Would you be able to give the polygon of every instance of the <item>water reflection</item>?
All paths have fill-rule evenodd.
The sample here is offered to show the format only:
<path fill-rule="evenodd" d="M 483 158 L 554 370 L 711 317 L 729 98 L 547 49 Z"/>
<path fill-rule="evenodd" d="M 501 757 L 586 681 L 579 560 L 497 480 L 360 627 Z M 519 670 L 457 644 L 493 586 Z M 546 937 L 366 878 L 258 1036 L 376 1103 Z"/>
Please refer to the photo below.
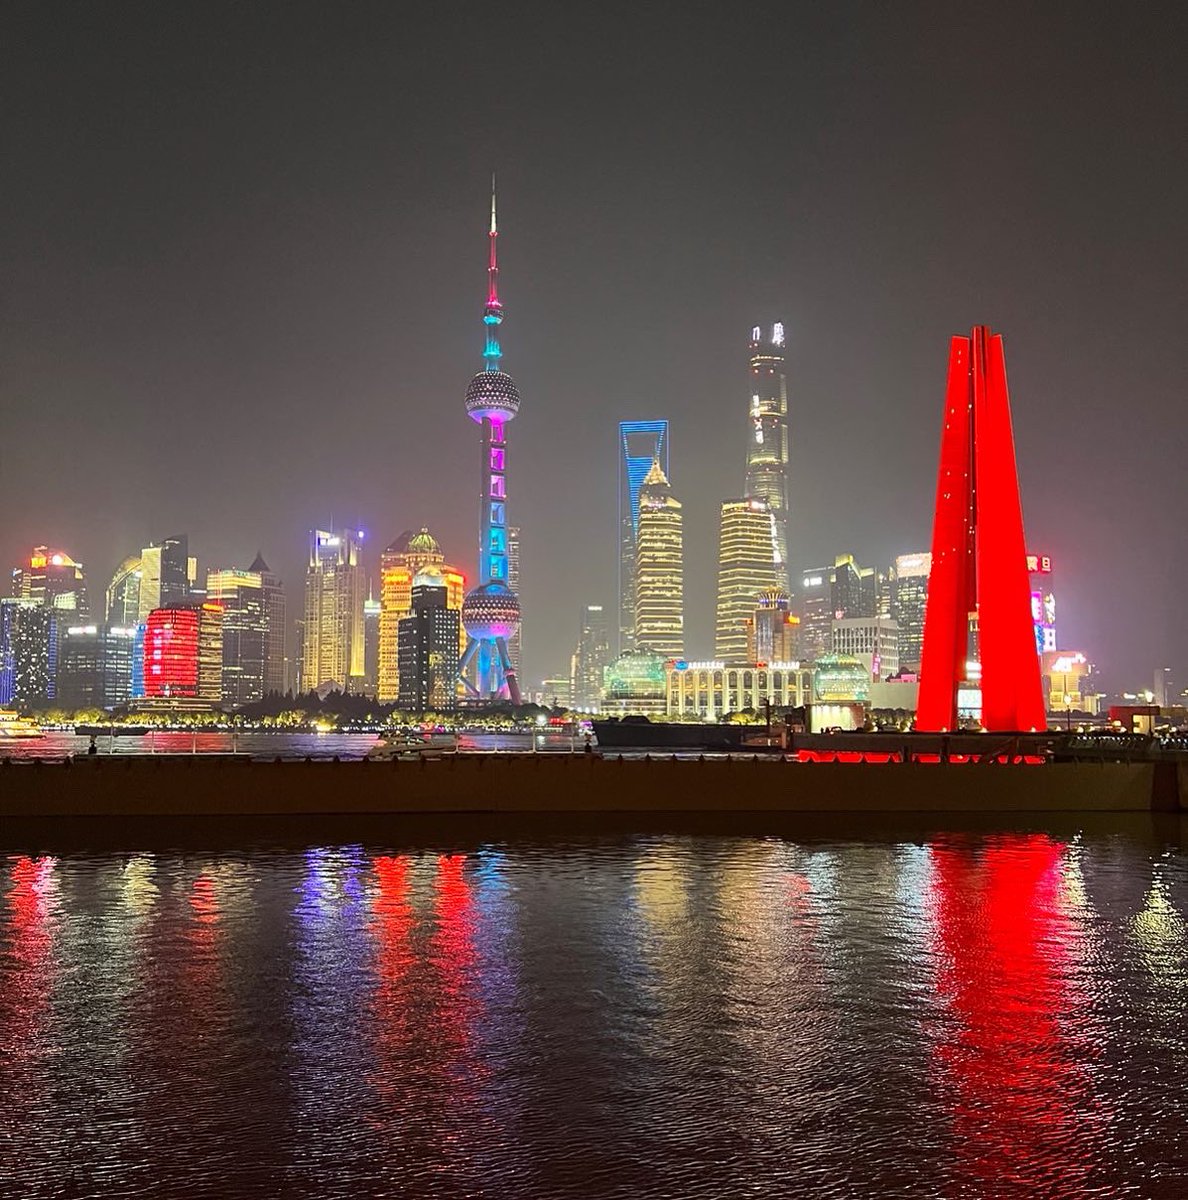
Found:
<path fill-rule="evenodd" d="M 1182 850 L 1128 840 L 1009 833 L 908 842 L 660 835 L 410 850 L 343 845 L 232 855 L 169 852 L 2 860 L 0 907 L 0 1193 L 31 1197 L 61 1194 L 517 1196 L 965 1195 L 1179 1194 L 1187 1175 L 1179 1132 L 1188 1121 L 1186 862 Z"/>

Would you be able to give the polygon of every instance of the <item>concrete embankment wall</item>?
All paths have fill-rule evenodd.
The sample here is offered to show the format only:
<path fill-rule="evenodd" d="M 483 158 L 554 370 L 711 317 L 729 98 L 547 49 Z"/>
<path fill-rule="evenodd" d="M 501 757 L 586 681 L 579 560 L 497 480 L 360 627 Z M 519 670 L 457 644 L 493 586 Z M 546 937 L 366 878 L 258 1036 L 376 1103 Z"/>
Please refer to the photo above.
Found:
<path fill-rule="evenodd" d="M 578 755 L 463 755 L 429 762 L 272 762 L 152 757 L 81 759 L 69 764 L 7 764 L 0 766 L 0 818 L 54 816 L 146 816 L 331 815 L 397 813 L 868 812 L 872 813 L 987 812 L 1140 812 L 1188 807 L 1186 770 L 1173 763 L 1002 765 L 944 764 L 798 764 L 767 760 L 617 759 Z"/>

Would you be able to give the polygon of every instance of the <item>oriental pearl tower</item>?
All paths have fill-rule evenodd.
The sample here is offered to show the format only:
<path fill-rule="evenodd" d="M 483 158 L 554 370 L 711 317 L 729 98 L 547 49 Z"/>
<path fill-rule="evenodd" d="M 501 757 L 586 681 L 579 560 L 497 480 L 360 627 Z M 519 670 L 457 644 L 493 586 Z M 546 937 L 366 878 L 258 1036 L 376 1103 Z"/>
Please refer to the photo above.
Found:
<path fill-rule="evenodd" d="M 492 176 L 489 240 L 488 294 L 483 319 L 485 330 L 484 369 L 474 376 L 467 387 L 465 399 L 467 413 L 481 428 L 479 584 L 464 597 L 460 616 L 469 641 L 459 664 L 459 677 L 471 698 L 484 701 L 506 699 L 520 704 L 520 691 L 506 644 L 520 626 L 520 600 L 508 585 L 507 486 L 507 457 L 506 424 L 516 416 L 521 400 L 514 379 L 500 368 L 499 328 L 504 316 L 498 295 L 497 232 L 495 180 Z"/>

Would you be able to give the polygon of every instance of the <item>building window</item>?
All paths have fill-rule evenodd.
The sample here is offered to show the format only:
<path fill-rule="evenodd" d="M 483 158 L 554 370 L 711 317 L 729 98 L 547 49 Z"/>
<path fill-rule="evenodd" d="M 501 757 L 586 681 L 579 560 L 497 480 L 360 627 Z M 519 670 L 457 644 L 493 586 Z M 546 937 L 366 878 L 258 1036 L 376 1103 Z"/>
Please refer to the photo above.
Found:
<path fill-rule="evenodd" d="M 490 448 L 489 465 L 491 470 L 501 472 L 505 470 L 505 449 L 497 447 Z"/>
<path fill-rule="evenodd" d="M 503 475 L 498 475 L 494 474 L 490 476 L 489 489 L 489 493 L 492 497 L 505 498 L 505 479 Z"/>
<path fill-rule="evenodd" d="M 505 504 L 496 502 L 491 504 L 490 509 L 490 520 L 493 525 L 501 526 L 505 525 Z"/>

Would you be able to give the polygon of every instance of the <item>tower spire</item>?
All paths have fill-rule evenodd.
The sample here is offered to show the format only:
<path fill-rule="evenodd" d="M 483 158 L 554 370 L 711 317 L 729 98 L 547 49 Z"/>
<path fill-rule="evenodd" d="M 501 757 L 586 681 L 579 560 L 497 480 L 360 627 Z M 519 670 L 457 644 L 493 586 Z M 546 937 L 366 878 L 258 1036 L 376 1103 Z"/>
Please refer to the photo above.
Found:
<path fill-rule="evenodd" d="M 500 370 L 501 349 L 498 337 L 498 328 L 502 320 L 502 307 L 498 294 L 497 238 L 496 179 L 494 171 L 491 180 L 491 199 L 489 239 L 488 295 L 483 317 L 486 333 L 484 356 L 486 370 L 493 372 Z"/>

